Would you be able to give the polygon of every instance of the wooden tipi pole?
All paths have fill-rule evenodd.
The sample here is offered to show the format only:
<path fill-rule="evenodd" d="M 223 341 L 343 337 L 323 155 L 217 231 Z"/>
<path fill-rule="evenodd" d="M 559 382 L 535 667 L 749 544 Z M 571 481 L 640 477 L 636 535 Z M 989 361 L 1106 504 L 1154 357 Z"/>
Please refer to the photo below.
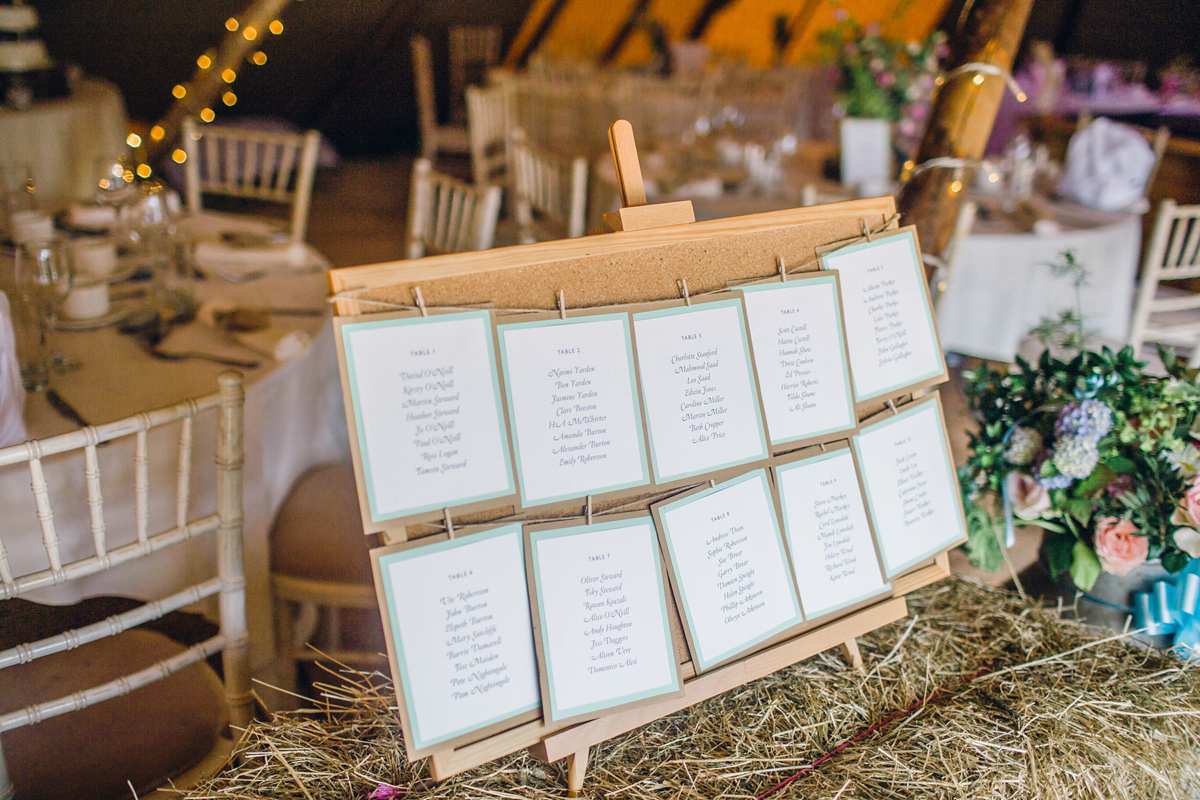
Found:
<path fill-rule="evenodd" d="M 969 70 L 955 75 L 956 68 L 975 63 L 990 64 L 1006 74 L 1011 70 L 1032 5 L 1032 0 L 976 0 L 968 3 L 964 16 L 950 42 L 951 54 L 944 73 L 949 77 L 934 97 L 930 121 L 915 159 L 917 169 L 901 190 L 897 203 L 903 224 L 915 224 L 924 252 L 941 256 L 950 238 L 963 198 L 963 189 L 973 176 L 974 168 L 938 167 L 921 169 L 933 159 L 946 158 L 974 162 L 982 157 L 1007 85 L 1001 75 Z"/>
<path fill-rule="evenodd" d="M 202 58 L 190 82 L 183 84 L 184 94 L 177 98 L 163 118 L 158 121 L 147 144 L 147 162 L 154 163 L 172 146 L 179 133 L 182 121 L 186 116 L 198 114 L 202 109 L 211 107 L 228 86 L 226 71 L 231 71 L 235 75 L 252 51 L 261 48 L 263 39 L 268 36 L 271 24 L 293 0 L 254 0 L 242 13 L 233 18 L 237 24 L 225 37 L 214 56 Z"/>

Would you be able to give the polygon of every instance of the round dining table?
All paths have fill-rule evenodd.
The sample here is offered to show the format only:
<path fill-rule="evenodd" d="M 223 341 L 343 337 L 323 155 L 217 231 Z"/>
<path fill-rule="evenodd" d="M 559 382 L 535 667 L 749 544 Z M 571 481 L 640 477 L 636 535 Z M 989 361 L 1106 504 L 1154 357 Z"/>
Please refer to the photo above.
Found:
<path fill-rule="evenodd" d="M 196 353 L 257 364 L 245 368 L 243 528 L 247 613 L 254 674 L 269 677 L 274 661 L 268 537 L 274 516 L 298 476 L 314 465 L 350 458 L 327 294 L 326 260 L 306 245 L 301 259 L 286 258 L 240 274 L 219 263 L 205 265 L 197 245 L 196 277 L 184 282 L 202 306 L 283 310 L 271 316 L 272 328 L 296 345 L 283 362 L 243 345 L 230 334 L 198 319 L 178 327 L 156 348 L 163 353 Z M 87 330 L 57 332 L 56 345 L 78 368 L 51 379 L 53 391 L 89 424 L 105 423 L 215 392 L 218 375 L 231 366 L 195 357 L 173 359 L 156 356 L 135 337 L 110 324 Z M 98 595 L 131 595 L 146 599 L 174 593 L 210 568 L 205 560 L 215 557 L 210 541 L 192 541 L 97 574 L 30 594 L 28 599 L 62 605 Z M 48 567 L 32 496 L 28 469 L 0 470 L 0 511 L 6 523 L 0 537 L 16 574 Z M 82 459 L 49 458 L 44 467 L 64 562 L 93 555 Z M 111 548 L 134 541 L 134 443 L 126 438 L 99 448 L 105 519 Z M 178 430 L 156 431 L 150 442 L 150 531 L 162 530 L 174 525 Z M 215 413 L 196 420 L 190 501 L 199 514 L 215 510 Z M 74 429 L 79 425 L 54 408 L 44 393 L 29 393 L 24 411 L 29 437 L 40 438 Z M 269 229 L 255 219 L 205 213 L 185 223 L 193 240 L 215 239 L 223 232 L 262 233 Z M 138 306 L 137 283 L 113 284 L 115 317 Z"/>
<path fill-rule="evenodd" d="M 43 203 L 64 204 L 72 200 L 90 199 L 95 191 L 95 164 L 98 158 L 120 155 L 125 148 L 127 120 L 123 97 L 114 83 L 96 78 L 82 78 L 69 96 L 37 102 L 23 111 L 0 107 L 0 163 L 29 163 L 37 192 Z"/>
<path fill-rule="evenodd" d="M 953 268 L 937 307 L 938 330 L 943 351 L 1011 363 L 1029 332 L 1045 318 L 1057 318 L 1061 312 L 1076 309 L 1076 288 L 1070 277 L 1055 275 L 1050 265 L 1069 249 L 1088 274 L 1078 293 L 1085 331 L 1110 342 L 1123 343 L 1127 337 L 1141 245 L 1141 216 L 1135 213 L 1102 211 L 1044 198 L 1032 199 L 1033 214 L 1008 214 L 997 198 L 979 196 L 980 212 L 968 236 L 960 244 Z"/>

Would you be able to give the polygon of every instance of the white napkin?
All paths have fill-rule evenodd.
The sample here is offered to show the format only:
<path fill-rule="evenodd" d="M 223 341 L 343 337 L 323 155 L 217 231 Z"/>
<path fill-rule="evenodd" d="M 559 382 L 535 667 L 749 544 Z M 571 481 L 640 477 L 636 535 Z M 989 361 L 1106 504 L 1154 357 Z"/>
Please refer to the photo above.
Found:
<path fill-rule="evenodd" d="M 313 339 L 305 330 L 287 327 L 272 321 L 266 328 L 253 331 L 227 331 L 229 337 L 240 345 L 258 354 L 267 356 L 281 362 L 295 358 L 306 352 Z M 220 329 L 215 323 L 215 314 L 233 310 L 231 306 L 215 303 L 203 303 L 197 313 L 197 318 L 208 326 Z"/>
<path fill-rule="evenodd" d="M 117 211 L 116 207 L 90 204 L 77 203 L 70 206 L 66 215 L 66 222 L 69 227 L 93 230 L 109 230 L 117 225 Z"/>
<path fill-rule="evenodd" d="M 1069 143 L 1064 175 L 1059 188 L 1062 195 L 1083 205 L 1103 210 L 1115 211 L 1125 209 L 1142 199 L 1155 159 L 1153 151 L 1144 137 L 1136 129 L 1101 117 L 1093 121 L 1089 126 L 1073 135 Z"/>
<path fill-rule="evenodd" d="M 5 294 L 0 291 L 0 447 L 25 441 L 28 437 L 23 418 L 23 414 L 26 396 L 21 380 L 9 302 Z"/>
<path fill-rule="evenodd" d="M 284 242 L 263 247 L 238 247 L 224 242 L 202 241 L 196 244 L 194 259 L 196 266 L 202 271 L 216 271 L 242 275 L 261 270 L 276 270 L 299 269 L 309 265 L 309 253 L 303 242 Z"/>

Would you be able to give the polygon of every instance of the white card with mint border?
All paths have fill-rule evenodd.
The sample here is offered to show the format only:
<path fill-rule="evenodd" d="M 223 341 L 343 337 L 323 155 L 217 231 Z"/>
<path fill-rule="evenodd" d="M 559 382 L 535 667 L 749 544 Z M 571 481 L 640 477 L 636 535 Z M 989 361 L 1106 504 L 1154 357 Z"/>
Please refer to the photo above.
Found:
<path fill-rule="evenodd" d="M 378 531 L 391 524 L 440 516 L 442 509 L 467 507 L 514 496 L 516 491 L 510 455 L 510 446 L 497 370 L 490 313 L 484 310 L 426 316 L 408 314 L 334 321 L 342 344 L 339 353 L 353 445 L 359 468 L 358 476 L 366 532 Z"/>
<path fill-rule="evenodd" d="M 804 623 L 781 535 L 767 471 L 760 468 L 723 483 L 654 506 L 653 510 L 669 557 L 673 585 L 685 623 L 685 629 L 697 671 L 703 671 L 730 660 Z"/>
<path fill-rule="evenodd" d="M 541 666 L 543 717 L 552 722 L 588 717 L 669 694 L 682 693 L 682 680 L 671 634 L 661 556 L 653 519 L 643 515 L 584 525 L 528 526 L 527 531 L 530 584 L 536 618 L 537 647 Z"/>
<path fill-rule="evenodd" d="M 510 323 L 498 321 L 497 332 L 522 504 L 527 507 L 633 488 L 650 482 L 635 372 L 629 314 L 615 313 L 560 319 L 556 317 Z"/>
<path fill-rule="evenodd" d="M 747 321 L 769 437 L 773 446 L 805 440 L 832 438 L 854 428 L 857 424 L 844 336 L 837 273 L 825 273 L 779 282 L 740 287 L 746 308 Z"/>
<path fill-rule="evenodd" d="M 826 452 L 811 450 L 793 460 L 777 463 L 774 468 L 785 536 L 803 608 L 810 620 L 847 608 L 890 591 L 890 584 L 885 581 L 865 505 L 855 457 L 848 443 Z"/>
<path fill-rule="evenodd" d="M 946 368 L 935 327 L 927 284 L 914 229 L 909 227 L 892 234 L 825 252 L 820 258 L 823 269 L 836 270 L 840 280 L 845 328 L 856 404 L 896 396 L 946 379 Z"/>
<path fill-rule="evenodd" d="M 905 405 L 896 413 L 885 411 L 863 425 L 852 441 L 859 463 L 869 511 L 876 534 L 886 576 L 890 579 L 905 570 L 932 558 L 939 553 L 966 540 L 966 526 L 959 486 L 952 460 L 939 397 L 935 394 L 928 398 Z"/>
<path fill-rule="evenodd" d="M 410 760 L 495 727 L 540 708 L 540 696 L 533 630 L 526 579 L 523 533 L 520 524 L 512 524 L 430 544 L 424 538 L 388 548 L 377 548 L 372 554 L 392 663 L 400 700 L 406 747 Z"/>
<path fill-rule="evenodd" d="M 656 483 L 667 484 L 702 474 L 746 465 L 769 456 L 740 297 L 633 313 L 635 348 L 645 410 L 650 452 Z"/>

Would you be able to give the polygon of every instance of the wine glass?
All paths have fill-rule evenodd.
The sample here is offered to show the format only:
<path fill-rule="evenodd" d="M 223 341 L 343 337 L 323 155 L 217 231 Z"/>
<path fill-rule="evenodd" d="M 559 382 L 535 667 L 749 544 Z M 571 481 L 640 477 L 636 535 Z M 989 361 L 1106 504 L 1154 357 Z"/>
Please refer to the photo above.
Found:
<path fill-rule="evenodd" d="M 37 201 L 31 165 L 24 162 L 0 162 L 0 227 L 12 234 L 12 215 L 37 210 Z"/>
<path fill-rule="evenodd" d="M 25 243 L 15 249 L 14 275 L 17 298 L 14 310 L 18 339 L 22 380 L 26 390 L 39 391 L 48 387 L 50 371 L 56 367 L 52 339 L 59 312 L 72 284 L 72 273 L 59 241 Z M 71 363 L 60 355 L 60 364 L 65 366 Z"/>

